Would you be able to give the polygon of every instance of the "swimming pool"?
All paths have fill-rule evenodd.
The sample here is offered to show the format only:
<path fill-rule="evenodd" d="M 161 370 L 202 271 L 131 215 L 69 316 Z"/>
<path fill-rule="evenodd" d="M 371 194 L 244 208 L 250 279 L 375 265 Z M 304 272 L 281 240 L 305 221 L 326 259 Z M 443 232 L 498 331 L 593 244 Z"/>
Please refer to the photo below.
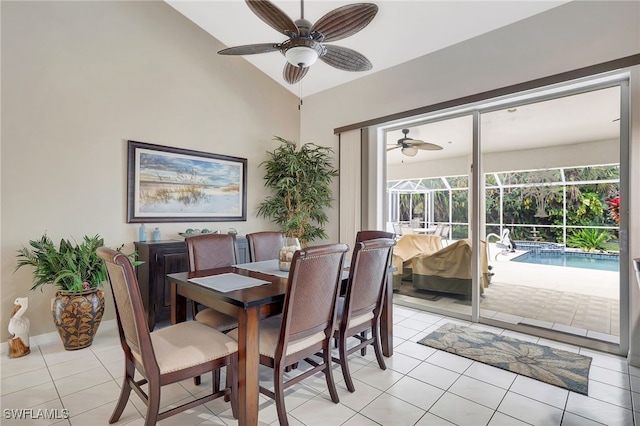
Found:
<path fill-rule="evenodd" d="M 547 265 L 571 267 L 619 272 L 619 256 L 614 254 L 571 252 L 543 251 L 530 251 L 512 259 L 512 261 L 518 262 Z"/>

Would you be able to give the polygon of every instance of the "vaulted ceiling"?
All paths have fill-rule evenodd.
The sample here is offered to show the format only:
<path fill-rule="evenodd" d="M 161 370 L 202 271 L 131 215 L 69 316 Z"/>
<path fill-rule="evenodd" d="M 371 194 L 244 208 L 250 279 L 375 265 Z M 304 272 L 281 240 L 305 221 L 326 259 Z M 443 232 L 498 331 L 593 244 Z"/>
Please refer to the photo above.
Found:
<path fill-rule="evenodd" d="M 358 0 L 377 4 L 379 10 L 372 22 L 358 33 L 333 44 L 353 49 L 363 54 L 373 63 L 373 70 L 365 72 L 349 72 L 338 70 L 320 61 L 312 65 L 308 73 L 299 84 L 289 85 L 281 77 L 286 60 L 280 52 L 275 52 L 243 56 L 243 58 L 295 94 L 307 96 L 430 53 L 510 24 L 563 4 L 567 0 L 533 1 L 528 0 L 510 1 L 440 1 L 392 0 L 380 1 Z M 256 16 L 242 0 L 219 0 L 197 1 L 165 0 L 174 8 L 228 47 L 258 43 L 279 43 L 287 39 L 286 35 L 280 34 Z M 305 0 L 304 5 L 304 18 L 313 23 L 333 9 L 356 1 Z M 301 4 L 298 0 L 272 0 L 272 2 L 293 20 L 300 18 Z M 237 57 L 226 57 L 230 61 L 244 60 Z"/>
<path fill-rule="evenodd" d="M 466 1 L 396 0 L 377 1 L 378 13 L 370 24 L 358 33 L 333 44 L 353 49 L 365 55 L 373 64 L 373 70 L 365 72 L 347 72 L 336 69 L 320 61 L 315 63 L 299 84 L 290 85 L 283 80 L 282 73 L 286 60 L 280 52 L 225 57 L 230 63 L 246 60 L 296 95 L 305 97 L 436 51 L 544 12 L 568 2 L 564 0 L 541 1 L 537 0 L 499 1 L 470 0 Z M 576 143 L 617 138 L 619 129 L 619 93 L 614 90 L 597 92 L 492 112 L 483 116 L 484 152 L 492 152 Z M 243 0 L 211 0 L 199 1 L 165 0 L 171 6 L 228 47 L 260 43 L 279 43 L 287 39 L 256 16 Z M 398 126 L 387 134 L 387 144 L 394 144 L 402 135 L 400 127 L 411 128 L 410 137 L 442 145 L 444 149 L 440 151 L 421 151 L 414 157 L 406 157 L 399 148 L 388 152 L 388 163 L 414 162 L 467 155 L 471 152 L 470 116 L 427 124 L 416 122 Z M 313 23 L 328 12 L 343 5 L 355 3 L 350 1 L 305 0 L 303 17 Z M 272 0 L 272 2 L 293 20 L 300 18 L 301 2 L 297 0 Z"/>

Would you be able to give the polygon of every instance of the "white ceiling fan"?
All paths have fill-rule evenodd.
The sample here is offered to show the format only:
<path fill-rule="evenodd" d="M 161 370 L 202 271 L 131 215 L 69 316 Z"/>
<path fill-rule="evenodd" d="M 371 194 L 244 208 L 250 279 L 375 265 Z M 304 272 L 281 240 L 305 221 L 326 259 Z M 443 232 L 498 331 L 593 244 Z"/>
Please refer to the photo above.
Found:
<path fill-rule="evenodd" d="M 409 129 L 402 129 L 402 132 L 405 136 L 399 139 L 398 139 L 397 143 L 387 148 L 387 151 L 391 151 L 400 148 L 402 153 L 407 156 L 412 157 L 416 156 L 420 150 L 430 150 L 428 151 L 442 150 L 443 148 L 438 145 L 420 140 L 413 139 L 408 137 Z"/>

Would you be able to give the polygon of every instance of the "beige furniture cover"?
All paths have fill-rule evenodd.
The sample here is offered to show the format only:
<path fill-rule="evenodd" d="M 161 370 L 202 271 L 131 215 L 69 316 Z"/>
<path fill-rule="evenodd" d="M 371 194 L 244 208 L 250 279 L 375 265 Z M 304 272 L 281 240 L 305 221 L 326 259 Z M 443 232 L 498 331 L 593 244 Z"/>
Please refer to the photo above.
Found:
<path fill-rule="evenodd" d="M 428 253 L 417 256 L 412 259 L 412 280 L 415 288 L 440 292 L 460 294 L 467 296 L 471 296 L 472 261 L 471 241 L 466 239 L 457 241 L 434 253 Z M 481 240 L 481 259 L 480 264 L 482 276 L 480 292 L 489 284 L 488 260 L 486 243 Z"/>
<path fill-rule="evenodd" d="M 394 248 L 392 262 L 393 266 L 397 268 L 393 275 L 393 289 L 400 288 L 403 280 L 411 280 L 412 274 L 412 267 L 411 260 L 421 255 L 430 254 L 434 253 L 442 249 L 441 236 L 418 234 L 411 234 L 409 235 L 404 235 L 398 240 L 397 244 Z"/>

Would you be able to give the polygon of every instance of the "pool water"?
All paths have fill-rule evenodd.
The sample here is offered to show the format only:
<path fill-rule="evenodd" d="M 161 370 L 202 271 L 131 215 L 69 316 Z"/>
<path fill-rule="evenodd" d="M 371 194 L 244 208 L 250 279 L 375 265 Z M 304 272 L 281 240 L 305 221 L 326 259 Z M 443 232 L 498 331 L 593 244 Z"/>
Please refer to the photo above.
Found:
<path fill-rule="evenodd" d="M 561 266 L 619 272 L 619 255 L 592 253 L 562 252 L 529 251 L 511 260 L 518 262 L 556 266 Z"/>

